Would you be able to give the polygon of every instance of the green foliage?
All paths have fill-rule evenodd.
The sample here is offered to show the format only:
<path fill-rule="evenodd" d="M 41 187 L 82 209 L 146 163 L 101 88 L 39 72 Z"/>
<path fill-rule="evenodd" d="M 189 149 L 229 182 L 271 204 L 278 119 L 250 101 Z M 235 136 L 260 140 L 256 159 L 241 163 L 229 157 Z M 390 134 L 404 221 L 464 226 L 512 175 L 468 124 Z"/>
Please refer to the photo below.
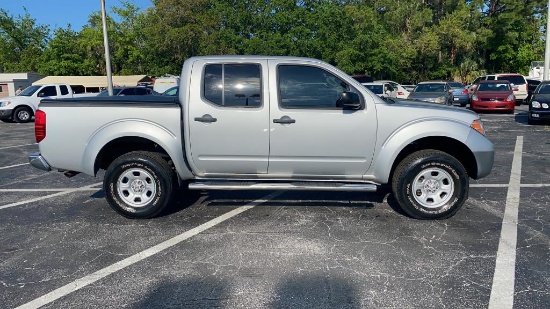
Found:
<path fill-rule="evenodd" d="M 178 74 L 185 59 L 194 55 L 228 54 L 290 55 L 317 58 L 333 64 L 348 73 L 364 73 L 380 78 L 412 82 L 428 79 L 451 78 L 467 83 L 483 72 L 514 72 L 527 73 L 531 61 L 543 59 L 547 0 L 338 0 L 152 0 L 154 6 L 143 11 L 136 7 L 131 0 L 123 0 L 120 6 L 109 8 L 108 28 L 113 74 L 147 74 L 151 75 Z M 52 34 L 47 26 L 37 24 L 28 14 L 14 17 L 0 8 L 0 72 L 35 71 L 51 75 L 88 75 L 105 74 L 105 65 L 101 17 L 99 11 L 91 14 L 87 24 L 79 31 L 70 27 L 54 29 Z"/>

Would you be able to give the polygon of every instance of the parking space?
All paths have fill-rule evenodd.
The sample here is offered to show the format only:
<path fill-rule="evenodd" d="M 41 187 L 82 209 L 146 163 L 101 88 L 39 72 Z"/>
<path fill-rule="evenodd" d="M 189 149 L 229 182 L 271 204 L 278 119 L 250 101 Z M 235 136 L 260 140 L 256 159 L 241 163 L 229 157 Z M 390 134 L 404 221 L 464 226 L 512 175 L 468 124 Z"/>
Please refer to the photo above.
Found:
<path fill-rule="evenodd" d="M 244 308 L 496 308 L 511 301 L 514 308 L 545 308 L 550 301 L 550 240 L 549 236 L 550 126 L 528 126 L 524 106 L 520 106 L 515 115 L 488 114 L 482 116 L 489 136 L 496 148 L 496 160 L 492 174 L 485 179 L 471 182 L 470 199 L 452 219 L 437 221 L 413 220 L 401 214 L 391 194 L 381 191 L 373 194 L 322 192 L 195 192 L 180 198 L 167 215 L 151 220 L 129 220 L 118 215 L 108 207 L 101 189 L 101 179 L 82 175 L 69 179 L 56 172 L 42 173 L 26 164 L 26 155 L 35 150 L 32 125 L 0 124 L 0 307 L 9 308 L 26 305 L 30 308 L 119 307 L 143 308 L 158 307 L 201 308 L 211 307 Z M 511 246 L 502 230 L 503 220 L 510 231 L 516 230 L 516 245 Z M 513 210 L 516 203 L 517 221 L 513 221 Z"/>

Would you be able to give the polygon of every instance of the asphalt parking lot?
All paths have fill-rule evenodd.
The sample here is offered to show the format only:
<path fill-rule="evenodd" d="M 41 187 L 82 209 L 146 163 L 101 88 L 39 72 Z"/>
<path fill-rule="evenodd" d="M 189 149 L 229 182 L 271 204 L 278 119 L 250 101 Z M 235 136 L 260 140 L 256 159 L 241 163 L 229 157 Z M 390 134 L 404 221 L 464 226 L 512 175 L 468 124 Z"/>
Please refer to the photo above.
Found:
<path fill-rule="evenodd" d="M 38 171 L 27 164 L 27 154 L 38 150 L 34 140 L 34 124 L 0 123 L 0 308 L 96 308 L 100 307 L 165 308 L 494 308 L 549 308 L 550 295 L 550 125 L 527 126 L 526 106 L 519 106 L 515 115 L 493 114 L 482 115 L 489 137 L 495 145 L 496 159 L 492 174 L 479 181 L 471 181 L 470 197 L 463 208 L 451 219 L 439 221 L 421 221 L 408 218 L 395 210 L 396 204 L 389 193 L 271 192 L 196 192 L 181 198 L 168 215 L 150 220 L 130 220 L 116 214 L 105 202 L 101 188 L 102 174 L 95 178 L 83 175 L 68 179 L 59 173 Z"/>

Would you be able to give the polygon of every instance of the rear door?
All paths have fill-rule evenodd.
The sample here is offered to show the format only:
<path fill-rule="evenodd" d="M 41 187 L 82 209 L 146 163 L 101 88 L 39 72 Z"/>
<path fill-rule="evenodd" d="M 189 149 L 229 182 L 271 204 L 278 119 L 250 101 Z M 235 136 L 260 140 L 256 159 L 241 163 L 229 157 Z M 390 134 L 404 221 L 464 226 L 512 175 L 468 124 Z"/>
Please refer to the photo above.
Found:
<path fill-rule="evenodd" d="M 240 60 L 228 61 L 222 63 L 218 61 L 198 60 L 193 63 L 192 76 L 190 80 L 189 114 L 187 118 L 190 140 L 191 163 L 201 176 L 211 176 L 227 174 L 236 175 L 254 175 L 267 173 L 269 149 L 269 99 L 267 65 L 267 60 L 244 61 Z"/>
<path fill-rule="evenodd" d="M 275 78 L 270 78 L 270 89 L 277 90 L 270 92 L 271 112 L 269 123 L 270 127 L 270 139 L 269 174 L 275 177 L 323 176 L 331 178 L 351 178 L 360 179 L 369 167 L 375 147 L 377 126 L 375 105 L 370 97 L 364 97 L 357 88 L 340 78 L 334 68 L 315 63 L 311 64 L 289 60 L 269 60 L 270 73 L 275 74 Z M 338 104 L 343 91 L 350 91 L 359 94 L 365 107 L 359 110 L 346 110 Z"/>

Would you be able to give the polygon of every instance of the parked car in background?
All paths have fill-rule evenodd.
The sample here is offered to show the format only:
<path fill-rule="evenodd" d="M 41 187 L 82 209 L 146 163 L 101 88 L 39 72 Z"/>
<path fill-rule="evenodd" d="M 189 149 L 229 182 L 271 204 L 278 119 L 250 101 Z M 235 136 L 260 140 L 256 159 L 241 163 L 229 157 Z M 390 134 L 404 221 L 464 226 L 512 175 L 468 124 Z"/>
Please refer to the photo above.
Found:
<path fill-rule="evenodd" d="M 516 103 L 516 99 L 512 85 L 506 80 L 486 80 L 480 82 L 474 91 L 470 100 L 470 109 L 477 112 L 482 111 L 505 111 L 513 114 Z"/>
<path fill-rule="evenodd" d="M 137 95 L 149 95 L 153 94 L 153 90 L 149 88 L 143 87 L 114 87 L 113 90 L 113 95 L 116 96 Z M 102 96 L 108 96 L 108 90 L 104 90 L 97 95 L 97 96 L 101 97 Z"/>
<path fill-rule="evenodd" d="M 454 104 L 458 104 L 462 107 L 465 107 L 469 102 L 469 93 L 465 86 L 461 83 L 452 81 L 448 81 L 449 86 L 450 86 L 453 93 L 453 102 Z"/>
<path fill-rule="evenodd" d="M 534 91 L 529 104 L 528 124 L 538 124 L 544 121 L 550 121 L 550 81 L 542 81 L 537 87 Z"/>
<path fill-rule="evenodd" d="M 470 96 L 471 97 L 481 81 L 488 80 L 493 80 L 502 81 L 507 80 L 511 84 L 518 87 L 513 89 L 516 99 L 516 104 L 520 104 L 527 99 L 528 95 L 527 83 L 526 79 L 523 75 L 515 73 L 502 73 L 498 74 L 483 75 L 477 78 L 468 88 Z"/>
<path fill-rule="evenodd" d="M 396 93 L 396 98 L 404 99 L 408 98 L 410 92 L 401 85 L 399 83 L 389 80 L 377 80 L 374 82 L 385 83 L 389 84 L 395 89 Z"/>
<path fill-rule="evenodd" d="M 175 87 L 170 88 L 162 93 L 161 95 L 164 96 L 178 96 L 179 92 L 179 86 L 175 86 Z"/>
<path fill-rule="evenodd" d="M 363 83 L 361 84 L 377 95 L 383 98 L 389 97 L 394 98 L 398 97 L 397 96 L 397 91 L 393 88 L 391 84 L 382 82 L 372 82 L 368 83 Z"/>
<path fill-rule="evenodd" d="M 541 79 L 531 78 L 526 78 L 527 83 L 527 87 L 528 95 L 526 99 L 526 102 L 529 103 L 532 96 L 537 87 L 541 82 L 542 81 Z"/>
<path fill-rule="evenodd" d="M 419 83 L 409 95 L 407 99 L 412 99 L 424 101 L 433 103 L 449 105 L 453 105 L 453 97 L 452 93 L 451 88 L 447 82 L 441 81 L 429 81 Z"/>
<path fill-rule="evenodd" d="M 69 84 L 46 84 L 42 85 L 33 85 L 26 88 L 17 96 L 0 98 L 0 120 L 6 122 L 13 122 L 23 123 L 30 122 L 41 100 L 45 98 L 71 98 L 91 96 L 95 96 L 95 93 L 90 93 L 74 94 L 74 91 Z"/>
<path fill-rule="evenodd" d="M 160 77 L 156 78 L 153 86 L 153 90 L 158 93 L 162 93 L 172 87 L 179 85 L 180 78 L 179 76 L 167 75 L 169 76 Z"/>
<path fill-rule="evenodd" d="M 351 77 L 361 83 L 367 83 L 372 82 L 375 80 L 370 76 L 362 74 L 357 74 L 359 75 L 354 75 Z"/>
<path fill-rule="evenodd" d="M 410 93 L 411 92 L 413 91 L 416 86 L 417 85 L 411 85 L 413 84 L 409 85 L 403 84 L 401 86 Z"/>

